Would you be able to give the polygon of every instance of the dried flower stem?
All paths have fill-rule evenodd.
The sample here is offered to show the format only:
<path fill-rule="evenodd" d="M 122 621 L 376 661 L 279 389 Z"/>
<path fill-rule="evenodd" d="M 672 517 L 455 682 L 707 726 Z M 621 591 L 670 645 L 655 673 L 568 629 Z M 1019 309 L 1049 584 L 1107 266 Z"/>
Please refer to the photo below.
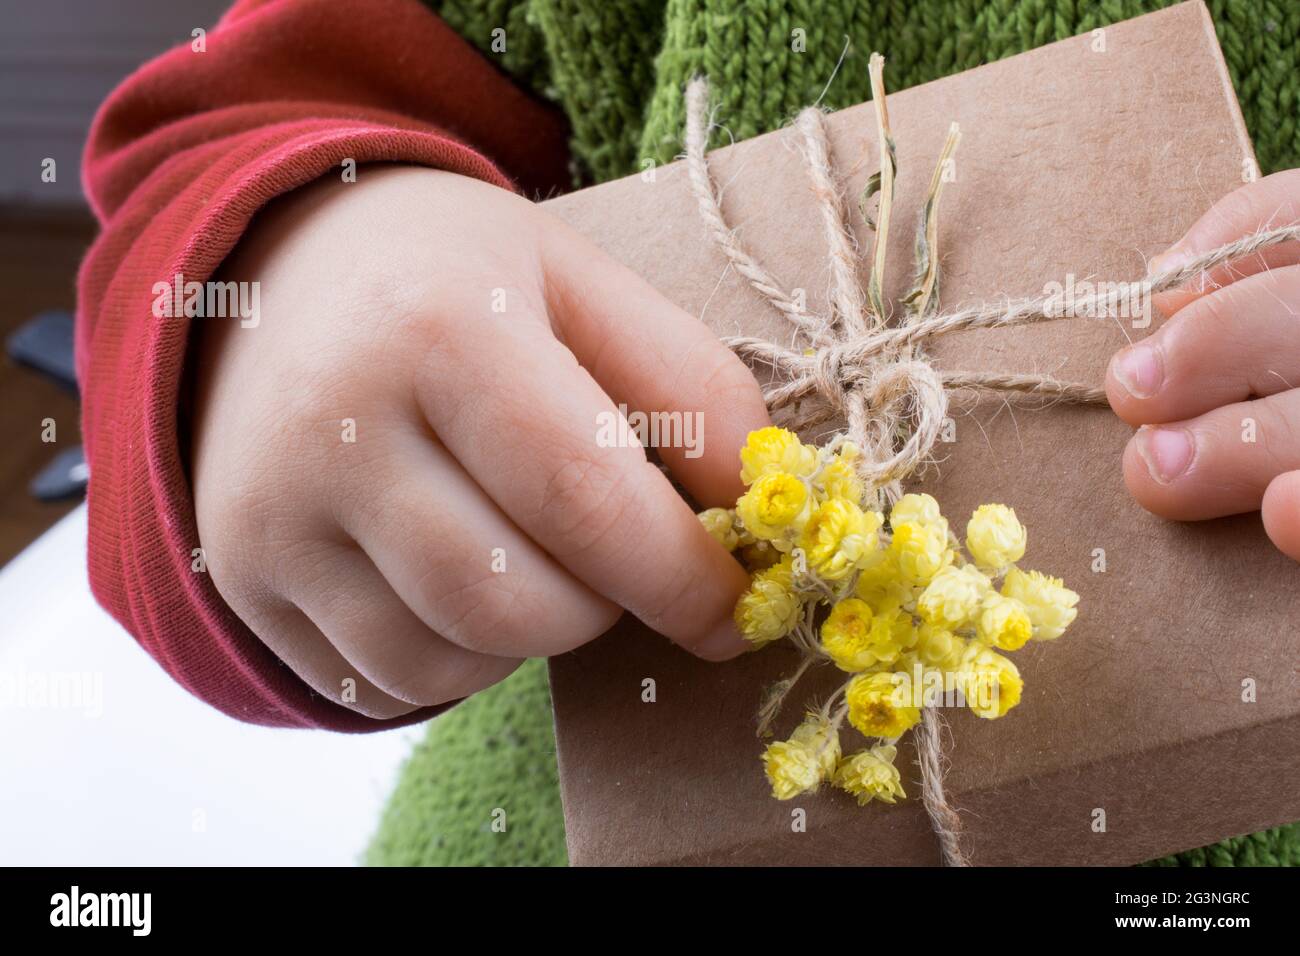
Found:
<path fill-rule="evenodd" d="M 880 204 L 876 219 L 872 266 L 868 286 L 868 298 L 873 316 L 873 325 L 877 328 L 884 327 L 888 318 L 884 302 L 883 287 L 887 246 L 895 184 L 896 160 L 895 146 L 890 129 L 883 78 L 884 58 L 878 53 L 873 53 L 868 63 L 880 145 L 880 168 L 877 184 L 880 194 Z"/>
<path fill-rule="evenodd" d="M 945 143 L 935 167 L 929 187 L 922 217 L 922 227 L 916 239 L 917 276 L 918 284 L 903 300 L 911 306 L 913 316 L 918 319 L 926 316 L 938 304 L 934 294 L 938 278 L 938 206 L 944 180 L 944 174 L 960 140 L 959 124 L 952 122 Z"/>
<path fill-rule="evenodd" d="M 756 735 L 761 739 L 769 734 L 771 724 L 779 714 L 784 702 L 798 681 L 807 671 L 817 659 L 811 654 L 802 654 L 799 666 L 791 676 L 780 681 L 768 689 L 758 713 L 758 725 Z"/>

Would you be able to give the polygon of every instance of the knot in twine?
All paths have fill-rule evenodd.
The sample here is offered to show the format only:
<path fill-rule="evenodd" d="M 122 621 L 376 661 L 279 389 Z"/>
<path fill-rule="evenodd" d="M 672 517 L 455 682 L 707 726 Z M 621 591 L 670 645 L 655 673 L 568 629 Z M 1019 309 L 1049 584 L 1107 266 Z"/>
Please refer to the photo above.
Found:
<path fill-rule="evenodd" d="M 881 156 L 880 171 L 870 178 L 862 200 L 862 215 L 875 232 L 867 290 L 858 281 L 859 257 L 840 186 L 834 177 L 823 113 L 816 105 L 803 110 L 794 122 L 829 251 L 828 265 L 832 280 L 829 315 L 812 315 L 744 246 L 728 224 L 706 159 L 709 119 L 707 80 L 695 78 L 687 87 L 686 160 L 689 180 L 704 226 L 732 268 L 793 327 L 795 345 L 789 346 L 754 337 L 726 337 L 723 341 L 746 361 L 768 365 L 777 375 L 763 395 L 775 421 L 798 432 L 835 420 L 846 423 L 839 439 L 853 440 L 862 451 L 856 466 L 880 506 L 898 500 L 902 482 L 929 461 L 947 415 L 950 392 L 964 390 L 1016 393 L 1077 404 L 1108 404 L 1103 388 L 1036 375 L 937 370 L 924 355 L 923 346 L 939 337 L 963 330 L 1011 327 L 1076 316 L 1115 317 L 1119 304 L 1113 291 L 1076 296 L 1067 311 L 1058 297 L 1049 295 L 938 313 L 937 212 L 945 167 L 961 138 L 954 122 L 933 174 L 917 241 L 917 285 L 903 297 L 897 319 L 886 308 L 882 288 L 896 165 L 883 84 L 883 57 L 873 53 L 870 70 Z M 944 762 L 939 715 L 933 706 L 925 706 L 916 732 L 923 800 L 946 865 L 970 865 L 960 845 L 961 818 L 944 796 Z M 1217 266 L 1283 242 L 1300 240 L 1300 224 L 1255 233 L 1132 284 L 1148 296 L 1175 288 Z M 878 192 L 881 199 L 874 220 L 865 204 Z"/>

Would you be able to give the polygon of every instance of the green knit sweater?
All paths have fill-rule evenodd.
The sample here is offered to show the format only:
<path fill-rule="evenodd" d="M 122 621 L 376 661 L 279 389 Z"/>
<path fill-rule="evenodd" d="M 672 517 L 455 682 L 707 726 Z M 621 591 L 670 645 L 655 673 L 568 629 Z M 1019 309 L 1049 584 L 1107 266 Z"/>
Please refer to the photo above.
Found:
<path fill-rule="evenodd" d="M 667 162 L 681 151 L 684 85 L 695 74 L 710 78 L 719 117 L 738 141 L 778 127 L 826 90 L 822 103 L 834 109 L 870 99 L 865 57 L 875 49 L 888 57 L 891 88 L 902 89 L 1169 5 L 1165 0 L 586 0 L 425 0 L 428 6 L 524 86 L 559 105 L 570 121 L 579 182 L 603 181 L 633 172 L 646 159 Z M 509 679 L 435 720 L 406 765 L 365 860 L 373 864 L 564 864 L 565 852 L 548 691 L 543 662 L 531 661 Z M 1300 4 L 1292 0 L 1208 0 L 1263 172 L 1300 166 L 1297 96 L 1300 90 Z M 1170 865 L 1300 865 L 1299 824 L 1232 840 L 1158 862 Z M 494 833 L 491 824 L 496 807 L 507 810 L 507 832 Z M 847 60 L 826 89 L 847 36 L 851 40 Z"/>

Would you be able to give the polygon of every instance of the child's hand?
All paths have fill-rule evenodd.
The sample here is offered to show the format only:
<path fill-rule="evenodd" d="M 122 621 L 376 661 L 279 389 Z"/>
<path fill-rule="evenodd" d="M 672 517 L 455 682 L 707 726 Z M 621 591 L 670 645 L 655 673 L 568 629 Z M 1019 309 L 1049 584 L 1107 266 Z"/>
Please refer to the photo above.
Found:
<path fill-rule="evenodd" d="M 1158 297 L 1156 306 L 1170 318 L 1155 334 L 1115 355 L 1106 379 L 1111 405 L 1125 421 L 1141 427 L 1123 456 L 1126 483 L 1138 502 L 1151 511 L 1173 519 L 1203 519 L 1261 509 L 1266 532 L 1281 551 L 1300 561 L 1300 345 L 1300 248 L 1286 243 L 1213 272 L 1203 285 Z M 1237 189 L 1210 209 L 1177 244 L 1151 264 L 1152 273 L 1257 231 L 1300 221 L 1300 170 L 1290 170 Z"/>
<path fill-rule="evenodd" d="M 662 448 L 661 458 L 702 504 L 731 504 L 741 491 L 735 457 L 748 431 L 768 423 L 759 388 L 745 366 L 698 321 L 667 302 L 644 282 L 539 208 L 503 190 L 452 174 L 414 168 L 370 168 L 354 184 L 320 183 L 291 195 L 259 219 L 224 267 L 220 280 L 260 281 L 260 325 L 243 329 L 237 320 L 208 319 L 200 345 L 192 473 L 198 526 L 213 581 L 228 604 L 281 659 L 321 694 L 379 718 L 458 698 L 501 680 L 526 656 L 555 655 L 591 640 L 609 628 L 623 608 L 701 657 L 727 659 L 745 647 L 731 622 L 733 605 L 748 581 L 740 565 L 715 542 L 639 446 L 599 447 L 598 422 L 620 402 L 632 410 L 703 412 L 703 456 Z M 345 679 L 356 680 L 356 702 L 344 700 Z"/>

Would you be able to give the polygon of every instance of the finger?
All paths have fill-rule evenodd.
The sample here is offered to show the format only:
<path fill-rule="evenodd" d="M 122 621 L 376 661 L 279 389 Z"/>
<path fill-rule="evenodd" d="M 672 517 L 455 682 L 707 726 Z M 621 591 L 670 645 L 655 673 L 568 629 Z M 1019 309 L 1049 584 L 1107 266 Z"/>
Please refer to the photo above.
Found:
<path fill-rule="evenodd" d="M 534 316 L 512 316 L 496 334 L 476 328 L 473 335 L 446 339 L 435 350 L 416 390 L 423 412 L 446 447 L 515 524 L 582 582 L 694 653 L 714 660 L 734 656 L 746 648 L 732 622 L 732 608 L 748 580 L 737 562 L 711 538 L 663 474 L 649 462 L 639 443 L 599 443 L 601 420 L 618 413 L 611 401 L 565 347 L 555 340 L 547 323 Z M 490 333 L 491 348 L 484 349 L 479 340 Z"/>
<path fill-rule="evenodd" d="M 1274 174 L 1234 190 L 1216 203 L 1169 249 L 1152 259 L 1148 265 L 1149 275 L 1175 268 L 1195 257 L 1259 231 L 1284 226 L 1300 221 L 1300 168 Z M 1283 243 L 1266 249 L 1255 255 L 1223 264 L 1185 287 L 1153 297 L 1153 303 L 1164 315 L 1171 316 L 1199 296 L 1266 269 L 1300 263 L 1300 243 Z"/>
<path fill-rule="evenodd" d="M 1191 420 L 1141 428 L 1127 446 L 1123 460 L 1126 485 L 1140 504 L 1157 515 L 1180 520 L 1196 520 L 1259 510 L 1265 490 L 1277 475 L 1300 468 L 1300 447 L 1293 422 L 1300 420 L 1300 390 L 1291 390 L 1257 400 L 1220 407 Z"/>
<path fill-rule="evenodd" d="M 1268 486 L 1263 498 L 1261 509 L 1265 530 L 1278 549 L 1293 559 L 1300 562 L 1300 471 L 1290 471 L 1276 477 Z"/>
<path fill-rule="evenodd" d="M 1291 266 L 1253 275 L 1191 302 L 1149 337 L 1114 355 L 1107 374 L 1106 389 L 1110 404 L 1121 418 L 1133 425 L 1188 419 L 1225 404 L 1277 393 L 1300 384 L 1300 321 L 1294 303 L 1300 302 L 1300 266 Z"/>
<path fill-rule="evenodd" d="M 302 576 L 289 595 L 330 643 L 361 677 L 392 698 L 417 706 L 431 706 L 454 701 L 500 681 L 517 667 L 520 660 L 472 653 L 449 642 L 427 628 L 397 596 L 363 551 L 355 545 L 329 544 L 314 557 L 311 572 Z"/>
<path fill-rule="evenodd" d="M 634 412 L 659 413 L 662 425 L 681 424 L 657 430 L 659 456 L 698 502 L 712 506 L 731 506 L 742 493 L 738 455 L 749 432 L 771 423 L 758 385 L 747 366 L 698 319 L 674 305 L 640 277 L 566 227 L 549 233 L 543 253 L 551 318 L 557 334 L 612 399 Z M 677 429 L 685 441 L 663 436 Z"/>
<path fill-rule="evenodd" d="M 386 453 L 389 463 L 378 481 L 366 474 L 366 486 L 356 491 L 352 510 L 338 517 L 345 530 L 358 542 L 399 597 L 429 629 L 468 651 L 514 658 L 551 655 L 568 651 L 599 636 L 611 627 L 622 611 L 572 576 L 512 523 L 443 447 L 427 432 L 401 435 Z"/>
<path fill-rule="evenodd" d="M 378 688 L 345 659 L 302 610 L 288 603 L 277 603 L 276 608 L 266 608 L 254 615 L 241 614 L 258 637 L 286 666 L 320 696 L 377 720 L 390 719 L 408 714 L 417 709 L 415 705 L 394 698 Z"/>

